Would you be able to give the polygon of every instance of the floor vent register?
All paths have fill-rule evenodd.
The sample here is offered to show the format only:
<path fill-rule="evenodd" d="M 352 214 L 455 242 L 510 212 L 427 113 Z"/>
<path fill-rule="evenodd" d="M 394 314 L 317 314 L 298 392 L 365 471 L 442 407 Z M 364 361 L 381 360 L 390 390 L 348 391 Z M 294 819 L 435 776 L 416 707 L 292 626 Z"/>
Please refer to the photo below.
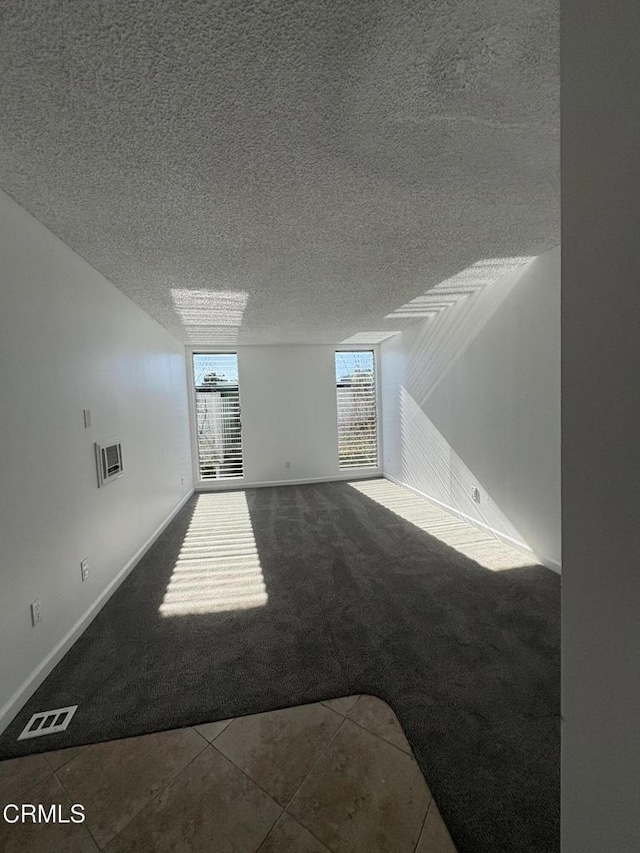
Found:
<path fill-rule="evenodd" d="M 17 739 L 22 740 L 52 734 L 63 731 L 67 728 L 78 706 L 79 705 L 69 706 L 70 707 L 56 709 L 37 713 L 33 715 Z"/>

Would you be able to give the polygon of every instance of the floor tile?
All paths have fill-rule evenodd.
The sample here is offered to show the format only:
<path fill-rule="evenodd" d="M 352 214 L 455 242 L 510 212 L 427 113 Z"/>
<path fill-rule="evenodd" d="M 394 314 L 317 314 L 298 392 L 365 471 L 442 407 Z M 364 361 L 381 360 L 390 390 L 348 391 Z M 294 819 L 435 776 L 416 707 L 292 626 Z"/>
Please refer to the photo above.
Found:
<path fill-rule="evenodd" d="M 276 825 L 269 834 L 259 849 L 257 853 L 332 853 L 328 849 L 290 816 L 284 813 Z"/>
<path fill-rule="evenodd" d="M 216 739 L 233 720 L 231 719 L 202 724 L 194 726 L 192 727 L 209 742 L 211 742 Z"/>
<path fill-rule="evenodd" d="M 51 773 L 51 768 L 43 755 L 37 754 L 4 761 L 0 762 L 0 800 L 7 802 L 15 802 L 17 798 L 27 791 Z"/>
<path fill-rule="evenodd" d="M 174 778 L 198 753 L 207 748 L 202 738 L 190 728 L 186 728 L 97 744 L 88 747 L 81 755 L 58 770 L 56 774 L 74 801 L 84 804 L 88 826 L 99 845 L 103 846 L 133 818 L 148 801 Z"/>
<path fill-rule="evenodd" d="M 343 721 L 342 717 L 321 704 L 314 704 L 280 710 L 236 719 L 215 741 L 215 747 L 232 761 L 281 805 L 286 805 L 305 778 Z"/>
<path fill-rule="evenodd" d="M 343 716 L 347 716 L 349 712 L 359 697 L 356 695 L 352 696 L 342 697 L 323 701 L 322 704 L 343 715 Z"/>
<path fill-rule="evenodd" d="M 387 703 L 374 696 L 364 695 L 358 698 L 348 715 L 350 719 L 406 752 L 411 753 L 411 749 L 395 714 Z"/>
<path fill-rule="evenodd" d="M 85 824 L 49 822 L 9 824 L 0 820 L 0 849 L 5 853 L 57 853 L 97 853 L 98 848 L 89 833 Z M 61 804 L 61 816 L 66 819 L 70 818 L 70 800 L 55 776 L 50 775 L 30 790 L 27 798 L 18 801 L 48 807 Z M 14 817 L 14 810 L 9 813 Z"/>
<path fill-rule="evenodd" d="M 288 807 L 288 812 L 331 849 L 345 853 L 413 853 L 431 797 L 417 764 L 412 757 L 346 719 L 340 730 Z"/>
<path fill-rule="evenodd" d="M 417 847 L 415 853 L 456 853 L 455 847 L 451 839 L 447 829 L 441 817 L 435 802 L 432 801 L 430 806 L 422 833 Z"/>
<path fill-rule="evenodd" d="M 213 747 L 209 746 L 166 788 L 144 808 L 106 848 L 109 853 L 219 853 L 255 853 L 281 813 L 281 808 Z"/>
<path fill-rule="evenodd" d="M 56 771 L 72 760 L 80 755 L 88 747 L 84 746 L 79 746 L 45 753 L 44 756 L 53 771 Z"/>

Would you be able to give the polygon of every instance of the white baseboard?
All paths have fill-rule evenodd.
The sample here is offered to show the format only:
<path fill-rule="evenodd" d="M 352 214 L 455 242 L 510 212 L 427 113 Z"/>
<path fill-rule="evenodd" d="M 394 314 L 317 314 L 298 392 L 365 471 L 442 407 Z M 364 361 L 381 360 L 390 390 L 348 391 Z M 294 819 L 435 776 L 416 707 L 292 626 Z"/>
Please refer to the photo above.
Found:
<path fill-rule="evenodd" d="M 71 647 L 148 550 L 194 493 L 192 488 L 172 511 L 169 515 L 144 543 L 116 576 L 99 595 L 86 611 L 62 639 L 27 678 L 18 689 L 0 709 L 0 734 L 7 727 L 31 696 Z"/>
<path fill-rule="evenodd" d="M 562 571 L 561 564 L 555 561 L 550 558 L 544 557 L 538 555 L 539 561 L 546 567 L 558 574 L 561 575 Z"/>
<path fill-rule="evenodd" d="M 253 488 L 299 485 L 350 480 L 380 478 L 384 475 L 380 469 L 360 469 L 350 472 L 342 472 L 330 476 L 301 479 L 295 479 L 272 481 L 244 482 L 239 480 L 216 483 L 201 482 L 196 485 L 196 492 L 233 490 L 238 491 Z"/>
<path fill-rule="evenodd" d="M 555 572 L 561 573 L 561 567 L 553 561 L 547 558 L 543 558 L 535 553 L 527 544 L 508 535 L 466 514 L 460 510 L 447 504 L 404 482 L 387 473 L 383 473 L 384 478 L 417 494 L 421 497 L 435 504 L 474 527 L 478 527 L 486 531 L 499 540 Z"/>

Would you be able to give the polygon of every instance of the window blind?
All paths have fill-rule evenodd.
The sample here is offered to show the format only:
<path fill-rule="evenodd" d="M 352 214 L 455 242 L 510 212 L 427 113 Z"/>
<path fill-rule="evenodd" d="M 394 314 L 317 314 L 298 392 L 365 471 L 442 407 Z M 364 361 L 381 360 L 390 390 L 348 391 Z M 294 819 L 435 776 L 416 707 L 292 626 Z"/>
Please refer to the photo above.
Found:
<path fill-rule="evenodd" d="M 337 397 L 339 469 L 350 469 L 378 466 L 377 409 L 374 352 L 370 351 L 337 351 L 335 356 Z"/>
<path fill-rule="evenodd" d="M 243 462 L 237 353 L 199 353 L 193 355 L 198 460 L 200 479 L 205 480 L 243 478 Z"/>

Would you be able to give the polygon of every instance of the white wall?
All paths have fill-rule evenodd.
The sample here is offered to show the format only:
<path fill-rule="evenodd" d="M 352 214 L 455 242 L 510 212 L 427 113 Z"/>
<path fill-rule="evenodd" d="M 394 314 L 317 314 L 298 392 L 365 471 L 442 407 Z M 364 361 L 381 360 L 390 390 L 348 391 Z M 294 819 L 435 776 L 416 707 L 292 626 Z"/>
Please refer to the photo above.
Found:
<path fill-rule="evenodd" d="M 532 550 L 548 566 L 560 569 L 560 253 L 559 246 L 430 319 L 381 344 L 381 364 L 384 444 L 383 472 Z M 469 494 L 473 484 L 481 490 L 480 504 L 474 502 Z"/>
<path fill-rule="evenodd" d="M 640 848 L 640 455 L 640 238 L 640 160 L 638 156 L 640 4 L 635 0 L 609 4 L 587 0 L 566 0 L 562 4 L 562 266 L 563 288 L 562 319 L 563 680 L 562 853 L 636 853 Z"/>
<path fill-rule="evenodd" d="M 242 346 L 237 348 L 242 419 L 242 434 L 245 477 L 241 484 L 234 486 L 309 480 L 327 480 L 358 477 L 356 472 L 340 472 L 338 458 L 337 408 L 335 380 L 335 347 L 328 345 Z M 366 469 L 366 476 L 373 476 L 380 469 Z"/>
<path fill-rule="evenodd" d="M 2 471 L 0 485 L 1 598 L 0 603 L 0 716 L 33 673 L 192 487 L 184 346 L 6 195 L 0 192 L 0 362 Z M 125 476 L 98 490 L 93 444 L 115 438 L 122 440 Z M 32 628 L 29 606 L 36 597 L 42 600 L 43 620 Z M 82 583 L 79 562 L 86 557 L 90 563 L 90 579 Z M 93 427 L 84 429 L 82 412 L 91 409 Z"/>

